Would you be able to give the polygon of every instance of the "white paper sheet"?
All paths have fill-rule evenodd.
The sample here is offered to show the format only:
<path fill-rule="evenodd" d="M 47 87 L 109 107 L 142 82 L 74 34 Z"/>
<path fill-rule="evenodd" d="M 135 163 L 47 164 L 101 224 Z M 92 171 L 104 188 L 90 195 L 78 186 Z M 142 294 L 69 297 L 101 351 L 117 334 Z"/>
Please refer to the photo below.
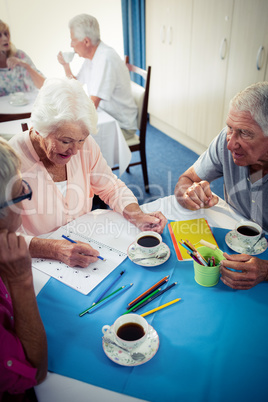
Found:
<path fill-rule="evenodd" d="M 62 239 L 62 235 L 69 236 L 72 240 L 85 242 L 90 244 L 93 248 L 98 250 L 100 254 L 106 261 L 99 260 L 95 263 L 90 264 L 87 268 L 71 267 L 59 261 L 46 259 L 36 258 L 32 258 L 32 265 L 37 269 L 49 275 L 82 293 L 87 294 L 91 291 L 123 261 L 127 256 L 127 248 L 133 242 L 138 231 L 134 226 L 130 224 L 126 225 L 125 219 L 114 212 L 109 211 L 109 213 L 93 214 L 88 214 L 73 221 L 67 225 L 60 228 L 49 236 L 49 238 L 58 239 Z M 116 214 L 116 224 L 113 222 L 114 214 Z M 120 225 L 121 220 L 124 220 L 124 224 Z"/>

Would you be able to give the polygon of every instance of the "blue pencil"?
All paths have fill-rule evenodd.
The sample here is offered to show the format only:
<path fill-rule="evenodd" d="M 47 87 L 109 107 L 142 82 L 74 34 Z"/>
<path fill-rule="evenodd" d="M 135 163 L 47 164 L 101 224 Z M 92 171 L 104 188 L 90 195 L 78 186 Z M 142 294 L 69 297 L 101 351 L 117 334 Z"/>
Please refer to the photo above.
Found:
<path fill-rule="evenodd" d="M 124 274 L 125 270 L 121 271 L 120 273 L 111 283 L 99 296 L 95 301 L 93 304 L 93 305 L 99 302 L 112 286 L 120 279 L 123 274 Z"/>
<path fill-rule="evenodd" d="M 68 237 L 64 235 L 61 236 L 64 238 L 64 239 L 69 241 L 69 242 L 77 244 L 77 242 Z M 97 256 L 97 258 L 102 259 L 100 260 L 106 261 L 106 259 L 100 256 Z"/>
<path fill-rule="evenodd" d="M 88 314 L 90 314 L 103 305 L 119 295 L 128 289 L 134 284 L 132 283 L 122 287 L 122 289 L 114 294 L 110 297 L 100 302 L 93 306 L 92 307 L 88 312 Z"/>

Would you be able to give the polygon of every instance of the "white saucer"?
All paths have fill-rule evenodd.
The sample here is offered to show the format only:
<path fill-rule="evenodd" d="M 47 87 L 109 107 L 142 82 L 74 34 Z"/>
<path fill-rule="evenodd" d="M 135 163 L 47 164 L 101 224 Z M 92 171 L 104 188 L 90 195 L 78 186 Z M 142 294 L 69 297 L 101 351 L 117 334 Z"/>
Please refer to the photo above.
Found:
<path fill-rule="evenodd" d="M 266 250 L 267 246 L 267 242 L 266 238 L 263 237 L 254 247 L 253 252 L 249 253 L 239 244 L 235 230 L 231 230 L 233 231 L 228 232 L 225 237 L 226 244 L 233 250 L 238 253 L 248 254 L 253 255 L 257 255 L 262 253 Z"/>
<path fill-rule="evenodd" d="M 132 359 L 130 355 L 122 350 L 111 344 L 106 343 L 102 340 L 103 349 L 108 358 L 114 362 L 120 365 L 125 366 L 135 366 L 143 364 L 149 361 L 156 353 L 159 347 L 159 337 L 157 333 L 153 327 L 149 325 L 148 338 L 138 347 L 133 350 L 133 353 L 138 352 L 142 353 L 147 357 L 141 361 L 136 361 Z M 105 332 L 105 337 L 107 337 L 114 341 L 114 336 L 110 329 Z"/>
<path fill-rule="evenodd" d="M 137 250 L 135 245 L 135 241 L 128 247 L 127 254 L 131 261 L 138 265 L 143 266 L 150 267 L 154 267 L 162 264 L 168 260 L 170 256 L 170 250 L 168 246 L 164 243 L 161 243 L 161 245 L 159 249 L 158 254 L 167 252 L 167 255 L 163 258 L 160 259 L 156 258 L 150 258 L 146 259 L 139 249 Z M 135 261 L 135 259 L 142 258 L 144 257 L 145 258 L 140 261 Z"/>
<path fill-rule="evenodd" d="M 23 106 L 28 104 L 30 102 L 26 99 L 20 102 L 16 101 L 11 101 L 10 99 L 9 103 L 13 106 Z"/>

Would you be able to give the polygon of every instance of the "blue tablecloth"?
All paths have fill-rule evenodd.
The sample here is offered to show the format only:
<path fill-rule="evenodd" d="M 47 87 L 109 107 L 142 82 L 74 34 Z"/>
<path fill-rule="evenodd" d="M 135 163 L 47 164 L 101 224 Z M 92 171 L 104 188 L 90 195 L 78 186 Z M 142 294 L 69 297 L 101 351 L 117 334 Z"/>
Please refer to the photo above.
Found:
<path fill-rule="evenodd" d="M 177 261 L 167 228 L 162 239 L 171 248 L 171 257 L 166 263 L 154 268 L 147 268 L 135 265 L 128 259 L 119 267 L 102 283 L 87 296 L 83 295 L 52 278 L 48 282 L 38 295 L 37 300 L 48 338 L 49 366 L 50 371 L 86 382 L 94 385 L 154 402 L 166 400 L 170 402 L 202 401 L 206 402 L 235 401 L 267 401 L 268 397 L 268 283 L 262 283 L 252 289 L 244 291 L 235 291 L 220 282 L 215 287 L 207 288 L 198 285 L 195 281 L 192 261 Z M 124 367 L 116 364 L 107 358 L 102 349 L 102 325 L 113 323 L 118 316 L 125 311 L 126 304 L 166 275 L 171 275 L 169 283 L 177 281 L 178 285 L 139 311 L 141 313 L 181 296 L 181 301 L 146 318 L 159 334 L 160 346 L 156 355 L 148 363 L 135 367 Z M 133 287 L 95 312 L 80 318 L 78 314 L 90 305 L 94 299 L 123 268 L 127 270 L 115 287 L 134 282 Z M 227 229 L 211 228 L 220 248 L 225 251 L 233 253 L 226 245 L 224 239 Z M 268 260 L 268 250 L 259 257 Z"/>

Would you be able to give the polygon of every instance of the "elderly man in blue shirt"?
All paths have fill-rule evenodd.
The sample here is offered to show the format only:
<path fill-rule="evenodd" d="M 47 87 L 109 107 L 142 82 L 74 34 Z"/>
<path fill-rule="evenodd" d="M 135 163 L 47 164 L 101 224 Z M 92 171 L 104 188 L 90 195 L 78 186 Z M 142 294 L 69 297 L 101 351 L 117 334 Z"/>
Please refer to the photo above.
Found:
<path fill-rule="evenodd" d="M 239 93 L 231 100 L 225 128 L 221 132 L 212 142 L 209 147 L 190 168 L 181 175 L 175 188 L 175 195 L 177 200 L 183 207 L 193 210 L 212 207 L 218 203 L 218 197 L 211 191 L 210 182 L 223 176 L 225 201 L 246 218 L 259 224 L 264 230 L 268 232 L 268 205 L 266 201 L 268 197 L 268 82 L 259 82 L 248 87 Z M 225 254 L 226 259 L 221 264 L 221 280 L 227 285 L 235 289 L 248 289 L 263 281 L 268 281 L 268 262 L 246 254 L 232 255 Z"/>

